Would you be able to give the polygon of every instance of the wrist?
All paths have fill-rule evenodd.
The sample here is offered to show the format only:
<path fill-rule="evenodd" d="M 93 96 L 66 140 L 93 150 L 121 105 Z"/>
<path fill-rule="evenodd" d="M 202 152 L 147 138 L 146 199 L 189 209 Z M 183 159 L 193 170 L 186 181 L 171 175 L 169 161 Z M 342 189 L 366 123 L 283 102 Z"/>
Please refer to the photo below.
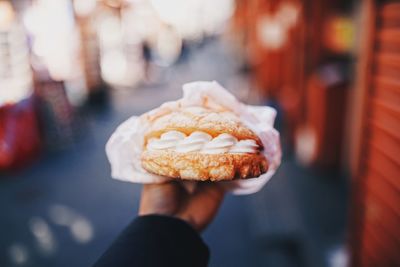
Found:
<path fill-rule="evenodd" d="M 194 217 L 189 214 L 183 213 L 175 215 L 175 217 L 184 221 L 188 224 L 195 230 L 198 232 L 201 232 L 203 230 L 204 226 L 203 227 L 199 225 L 199 224 L 195 219 Z"/>

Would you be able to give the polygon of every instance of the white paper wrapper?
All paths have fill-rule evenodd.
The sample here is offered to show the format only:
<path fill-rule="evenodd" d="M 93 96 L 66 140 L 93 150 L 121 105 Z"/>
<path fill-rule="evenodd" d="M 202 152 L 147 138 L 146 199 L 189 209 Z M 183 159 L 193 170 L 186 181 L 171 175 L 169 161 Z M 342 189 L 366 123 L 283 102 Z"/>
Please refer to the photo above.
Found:
<path fill-rule="evenodd" d="M 263 144 L 264 148 L 263 152 L 269 162 L 269 170 L 264 174 L 257 178 L 244 180 L 239 180 L 220 182 L 225 188 L 235 194 L 250 194 L 259 191 L 267 182 L 272 176 L 280 165 L 281 157 L 281 151 L 279 139 L 279 133 L 273 128 L 276 112 L 273 108 L 265 106 L 254 106 L 246 105 L 240 102 L 231 94 L 215 81 L 213 82 L 194 82 L 183 85 L 183 98 L 175 101 L 165 103 L 159 107 L 140 116 L 133 116 L 119 126 L 110 138 L 106 145 L 106 152 L 111 165 L 111 176 L 116 179 L 136 183 L 160 183 L 171 179 L 166 177 L 151 174 L 142 168 L 140 158 L 144 145 L 144 134 L 150 125 L 149 119 L 153 117 L 168 113 L 181 107 L 200 106 L 208 108 L 222 107 L 231 111 L 239 116 L 243 123 L 257 134 L 260 138 Z"/>

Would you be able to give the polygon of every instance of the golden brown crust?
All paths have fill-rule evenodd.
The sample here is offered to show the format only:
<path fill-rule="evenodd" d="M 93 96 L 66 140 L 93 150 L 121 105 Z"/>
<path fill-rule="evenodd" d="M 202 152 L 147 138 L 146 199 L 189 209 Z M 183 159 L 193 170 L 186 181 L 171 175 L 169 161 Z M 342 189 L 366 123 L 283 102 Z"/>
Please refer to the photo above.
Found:
<path fill-rule="evenodd" d="M 184 153 L 180 153 L 169 150 L 163 150 L 151 151 L 145 150 L 142 155 L 142 165 L 144 169 L 154 174 L 187 180 L 199 180 L 204 181 L 208 180 L 215 181 L 239 179 L 252 178 L 257 177 L 266 172 L 268 168 L 268 163 L 264 155 L 260 154 L 203 154 L 196 152 Z"/>
<path fill-rule="evenodd" d="M 182 132 L 188 135 L 195 131 L 200 131 L 205 132 L 214 137 L 218 136 L 219 134 L 226 133 L 233 135 L 239 140 L 252 139 L 256 141 L 258 145 L 262 148 L 262 143 L 258 136 L 252 131 L 241 123 L 238 117 L 233 114 L 234 113 L 223 111 L 214 111 L 202 108 L 182 108 L 181 110 L 172 112 L 163 116 L 159 117 L 152 122 L 152 125 L 145 136 L 145 140 L 155 137 L 156 138 L 160 137 L 165 132 L 173 130 Z"/>

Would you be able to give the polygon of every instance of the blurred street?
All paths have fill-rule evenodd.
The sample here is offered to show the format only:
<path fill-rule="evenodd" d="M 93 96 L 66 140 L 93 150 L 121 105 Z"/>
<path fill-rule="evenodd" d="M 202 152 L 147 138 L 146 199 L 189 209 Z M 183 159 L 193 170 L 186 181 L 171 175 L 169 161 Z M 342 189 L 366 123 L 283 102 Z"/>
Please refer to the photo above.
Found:
<path fill-rule="evenodd" d="M 203 44 L 189 49 L 185 57 L 172 67 L 162 68 L 152 65 L 152 77 L 135 89 L 111 89 L 110 101 L 103 106 L 89 108 L 89 112 L 82 116 L 82 138 L 65 151 L 48 153 L 22 171 L 0 174 L 0 208 L 2 212 L 0 222 L 0 266 L 46 266 L 71 267 L 90 266 L 110 244 L 124 227 L 136 216 L 141 186 L 117 181 L 110 178 L 110 167 L 104 151 L 106 141 L 117 126 L 132 115 L 138 115 L 167 101 L 181 97 L 181 86 L 186 82 L 198 80 L 216 80 L 229 89 L 240 99 L 249 103 L 257 103 L 257 96 L 249 93 L 249 83 L 245 74 L 240 73 L 241 66 L 224 43 L 216 39 L 210 39 Z M 227 196 L 217 217 L 203 235 L 211 251 L 210 266 L 316 266 L 339 266 L 346 258 L 343 245 L 347 241 L 345 232 L 348 201 L 348 187 L 346 179 L 337 172 L 311 170 L 299 166 L 291 155 L 286 154 L 278 172 L 260 192 L 249 196 Z"/>

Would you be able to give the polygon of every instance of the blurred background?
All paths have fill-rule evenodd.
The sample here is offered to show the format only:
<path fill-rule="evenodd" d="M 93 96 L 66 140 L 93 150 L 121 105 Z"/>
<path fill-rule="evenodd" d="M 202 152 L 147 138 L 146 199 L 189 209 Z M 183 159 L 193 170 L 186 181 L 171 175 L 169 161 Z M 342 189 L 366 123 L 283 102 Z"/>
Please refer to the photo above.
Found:
<path fill-rule="evenodd" d="M 165 101 L 180 98 L 182 83 L 198 80 L 217 80 L 244 103 L 274 106 L 278 111 L 276 126 L 280 130 L 284 156 L 282 165 L 272 180 L 258 193 L 247 196 L 227 196 L 217 217 L 203 235 L 212 252 L 210 266 L 400 266 L 400 50 L 400 0 L 168 0 L 0 0 L 0 266 L 90 266 L 110 244 L 120 231 L 136 216 L 141 186 L 112 180 L 104 149 L 106 141 L 117 126 L 132 115 L 138 115 L 158 106 Z"/>

